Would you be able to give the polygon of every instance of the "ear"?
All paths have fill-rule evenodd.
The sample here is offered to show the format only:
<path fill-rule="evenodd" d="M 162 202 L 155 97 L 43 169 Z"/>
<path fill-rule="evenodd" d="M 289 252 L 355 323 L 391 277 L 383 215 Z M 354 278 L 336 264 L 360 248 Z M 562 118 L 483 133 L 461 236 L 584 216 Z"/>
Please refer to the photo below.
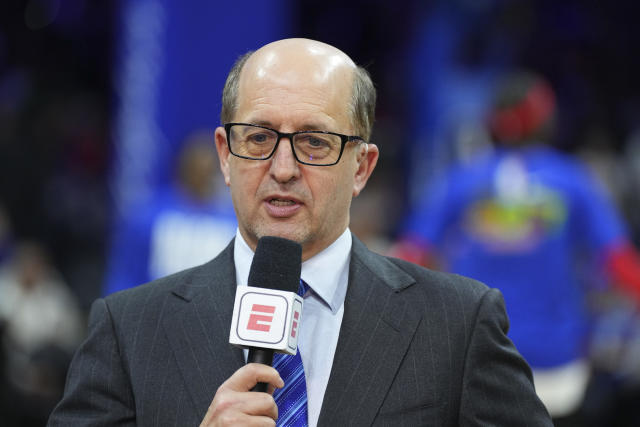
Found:
<path fill-rule="evenodd" d="M 357 163 L 357 167 L 354 182 L 353 197 L 357 197 L 365 186 L 377 163 L 379 155 L 378 147 L 374 144 L 367 143 L 363 143 L 362 146 L 358 152 L 356 159 Z"/>
<path fill-rule="evenodd" d="M 220 164 L 220 168 L 223 174 L 226 186 L 230 186 L 229 162 L 231 154 L 229 150 L 226 137 L 226 133 L 223 127 L 217 127 L 214 135 L 216 148 Z"/>

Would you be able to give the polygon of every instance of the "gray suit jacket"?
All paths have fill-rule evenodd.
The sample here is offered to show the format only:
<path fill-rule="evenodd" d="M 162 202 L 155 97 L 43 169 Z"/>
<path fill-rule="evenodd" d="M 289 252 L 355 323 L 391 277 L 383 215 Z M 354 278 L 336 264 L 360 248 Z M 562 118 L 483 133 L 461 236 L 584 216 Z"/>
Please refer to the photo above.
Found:
<path fill-rule="evenodd" d="M 529 367 L 505 335 L 508 323 L 501 294 L 475 281 L 458 276 L 434 272 L 400 260 L 384 257 L 371 252 L 354 236 L 344 315 L 332 369 L 318 425 L 452 426 L 457 425 L 552 426 L 549 416 L 534 392 Z M 95 425 L 198 426 L 219 385 L 244 364 L 243 351 L 228 344 L 236 284 L 232 243 L 217 257 L 208 263 L 96 301 L 92 306 L 88 338 L 79 349 L 71 365 L 64 396 L 50 418 L 49 426 Z"/>

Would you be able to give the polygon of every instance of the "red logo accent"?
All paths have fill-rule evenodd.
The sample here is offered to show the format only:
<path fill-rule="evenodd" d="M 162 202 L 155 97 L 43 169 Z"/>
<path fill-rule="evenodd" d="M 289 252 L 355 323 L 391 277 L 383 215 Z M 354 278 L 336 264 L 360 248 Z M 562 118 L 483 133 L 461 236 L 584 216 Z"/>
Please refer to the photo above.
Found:
<path fill-rule="evenodd" d="M 273 316 L 266 315 L 262 314 L 254 314 L 257 313 L 264 313 L 273 314 L 276 308 L 275 306 L 271 306 L 256 304 L 252 305 L 252 313 L 249 318 L 247 326 L 247 330 L 253 330 L 258 331 L 269 332 L 273 318 Z"/>
<path fill-rule="evenodd" d="M 292 339 L 296 337 L 296 335 L 298 324 L 297 320 L 299 319 L 299 313 L 297 310 L 294 314 L 294 319 L 295 319 L 292 324 L 291 335 Z"/>

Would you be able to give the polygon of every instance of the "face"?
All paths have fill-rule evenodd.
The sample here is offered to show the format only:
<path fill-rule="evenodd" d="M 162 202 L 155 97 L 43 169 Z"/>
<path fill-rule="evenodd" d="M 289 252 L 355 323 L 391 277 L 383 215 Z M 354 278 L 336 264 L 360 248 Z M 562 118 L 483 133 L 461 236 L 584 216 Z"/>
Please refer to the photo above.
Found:
<path fill-rule="evenodd" d="M 259 238 L 267 235 L 283 237 L 301 243 L 304 261 L 329 246 L 348 226 L 351 199 L 359 194 L 376 164 L 378 153 L 374 144 L 348 143 L 338 164 L 325 167 L 302 165 L 295 160 L 289 139 L 282 139 L 274 155 L 268 160 L 250 160 L 238 158 L 229 153 L 224 129 L 216 129 L 216 144 L 225 181 L 230 188 L 241 234 L 254 251 Z M 326 45 L 317 46 L 308 40 L 292 46 L 284 40 L 285 46 L 274 43 L 256 52 L 245 65 L 240 78 L 238 105 L 234 121 L 262 125 L 284 132 L 304 130 L 325 130 L 352 135 L 353 129 L 347 107 L 350 95 L 353 65 L 343 53 Z"/>

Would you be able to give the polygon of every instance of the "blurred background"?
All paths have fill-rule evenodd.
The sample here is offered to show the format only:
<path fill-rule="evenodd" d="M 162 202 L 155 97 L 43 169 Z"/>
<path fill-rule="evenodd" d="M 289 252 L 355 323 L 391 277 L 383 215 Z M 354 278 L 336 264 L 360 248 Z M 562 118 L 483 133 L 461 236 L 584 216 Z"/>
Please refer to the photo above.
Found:
<path fill-rule="evenodd" d="M 69 359 L 83 337 L 88 310 L 93 299 L 211 259 L 236 232 L 233 210 L 219 172 L 213 142 L 213 129 L 219 125 L 220 99 L 226 73 L 239 55 L 275 39 L 306 36 L 337 46 L 370 71 L 378 90 L 377 120 L 372 138 L 382 157 L 369 185 L 352 206 L 352 230 L 374 250 L 393 253 L 433 185 L 452 168 L 477 163 L 491 148 L 494 136 L 488 123 L 499 81 L 515 69 L 526 69 L 544 77 L 555 93 L 554 127 L 543 143 L 583 165 L 615 215 L 626 244 L 640 246 L 640 76 L 638 2 L 630 1 L 603 2 L 592 0 L 408 0 L 404 1 L 286 0 L 229 2 L 152 0 L 10 0 L 0 3 L 0 341 L 0 425 L 41 426 L 60 396 Z M 588 311 L 588 330 L 581 344 L 590 370 L 589 383 L 579 405 L 582 418 L 573 418 L 567 425 L 640 425 L 636 403 L 640 397 L 640 321 L 637 302 L 611 283 L 605 271 L 595 273 L 577 258 L 574 269 L 584 293 L 581 299 Z"/>

